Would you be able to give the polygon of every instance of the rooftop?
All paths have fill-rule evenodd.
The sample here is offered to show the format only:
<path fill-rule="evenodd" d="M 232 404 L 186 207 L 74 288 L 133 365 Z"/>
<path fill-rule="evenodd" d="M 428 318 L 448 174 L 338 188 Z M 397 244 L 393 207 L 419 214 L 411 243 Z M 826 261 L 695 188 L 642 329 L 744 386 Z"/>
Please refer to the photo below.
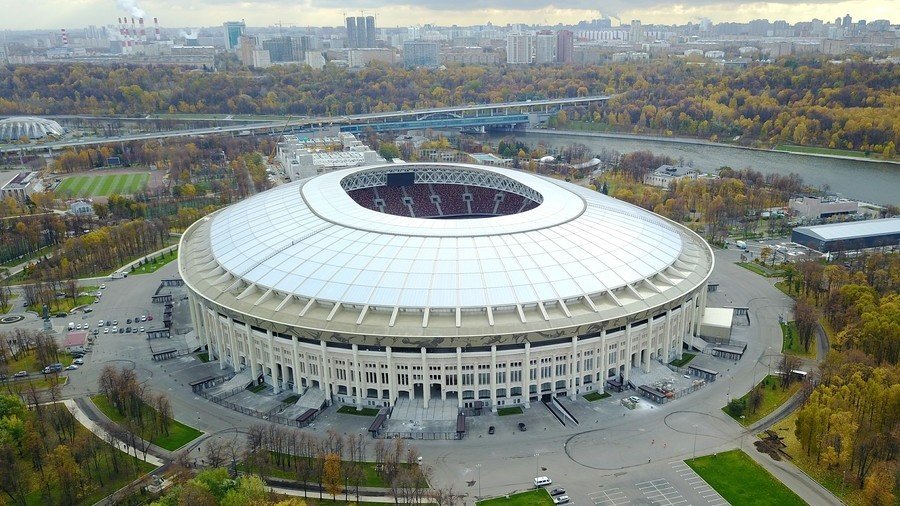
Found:
<path fill-rule="evenodd" d="M 900 218 L 887 218 L 881 219 L 849 222 L 794 228 L 795 231 L 823 240 L 832 241 L 846 240 L 872 236 L 878 236 L 894 234 L 900 234 Z"/>

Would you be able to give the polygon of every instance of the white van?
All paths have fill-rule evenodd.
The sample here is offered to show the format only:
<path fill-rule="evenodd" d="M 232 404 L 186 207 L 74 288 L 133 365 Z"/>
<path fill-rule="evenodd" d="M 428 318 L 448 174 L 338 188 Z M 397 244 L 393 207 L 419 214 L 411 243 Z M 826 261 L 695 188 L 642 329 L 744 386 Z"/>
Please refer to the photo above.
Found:
<path fill-rule="evenodd" d="M 74 322 L 70 322 L 68 325 L 69 332 L 70 331 L 75 330 L 75 324 Z"/>
<path fill-rule="evenodd" d="M 540 487 L 549 485 L 553 482 L 552 481 L 549 477 L 545 476 L 541 476 L 539 477 L 535 477 L 533 481 L 534 481 L 535 488 L 536 487 Z"/>

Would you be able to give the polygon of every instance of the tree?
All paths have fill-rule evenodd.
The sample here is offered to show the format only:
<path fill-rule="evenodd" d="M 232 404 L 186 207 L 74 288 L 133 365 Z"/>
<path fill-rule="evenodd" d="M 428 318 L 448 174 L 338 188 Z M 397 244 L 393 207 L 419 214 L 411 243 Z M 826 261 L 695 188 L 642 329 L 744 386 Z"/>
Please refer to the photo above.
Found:
<path fill-rule="evenodd" d="M 392 142 L 383 141 L 379 143 L 378 150 L 379 155 L 389 161 L 392 159 L 401 157 L 400 149 Z"/>
<path fill-rule="evenodd" d="M 865 480 L 863 493 L 868 503 L 873 506 L 887 506 L 895 504 L 896 499 L 894 492 L 896 478 L 895 465 L 889 462 L 882 462 L 875 466 L 872 472 Z"/>
<path fill-rule="evenodd" d="M 342 492 L 343 488 L 343 480 L 340 456 L 336 453 L 327 453 L 325 457 L 323 484 L 326 492 L 332 496 L 333 501 L 336 496 Z"/>
<path fill-rule="evenodd" d="M 804 299 L 800 298 L 794 303 L 794 317 L 797 329 L 799 339 L 805 350 L 808 352 L 819 325 L 818 320 L 819 315 L 817 309 Z"/>
<path fill-rule="evenodd" d="M 79 466 L 75 461 L 69 448 L 66 445 L 62 444 L 55 448 L 52 454 L 52 460 L 60 492 L 60 498 L 62 503 L 69 504 L 75 503 L 80 492 L 79 487 L 81 480 L 81 472 Z"/>
<path fill-rule="evenodd" d="M 7 496 L 12 503 L 22 505 L 26 504 L 25 498 L 30 488 L 30 474 L 26 466 L 22 466 L 22 461 L 18 459 L 16 450 L 11 446 L 5 445 L 0 448 L 0 488 Z"/>

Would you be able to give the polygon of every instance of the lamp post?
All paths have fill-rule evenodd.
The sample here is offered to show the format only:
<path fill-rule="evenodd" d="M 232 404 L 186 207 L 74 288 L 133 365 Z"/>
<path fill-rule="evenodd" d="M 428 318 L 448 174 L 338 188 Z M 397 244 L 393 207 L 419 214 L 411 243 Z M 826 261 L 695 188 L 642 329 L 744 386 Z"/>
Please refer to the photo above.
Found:
<path fill-rule="evenodd" d="M 478 472 L 478 497 L 480 500 L 481 496 L 481 465 L 480 463 L 475 465 Z"/>
<path fill-rule="evenodd" d="M 539 459 L 540 455 L 539 453 L 535 453 L 534 455 L 536 458 L 536 466 L 535 477 L 540 476 L 539 467 Z"/>
<path fill-rule="evenodd" d="M 694 438 L 693 449 L 692 458 L 696 458 L 696 450 L 697 434 L 697 430 L 698 426 L 694 423 L 692 426 L 694 430 Z"/>

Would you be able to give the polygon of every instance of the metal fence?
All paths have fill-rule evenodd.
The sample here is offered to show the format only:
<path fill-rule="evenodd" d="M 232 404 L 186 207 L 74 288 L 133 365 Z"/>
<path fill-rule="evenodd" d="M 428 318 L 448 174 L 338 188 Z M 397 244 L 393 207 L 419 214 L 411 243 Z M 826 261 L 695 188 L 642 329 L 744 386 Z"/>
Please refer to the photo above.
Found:
<path fill-rule="evenodd" d="M 454 440 L 461 439 L 460 434 L 456 432 L 430 432 L 418 431 L 414 432 L 392 431 L 384 431 L 382 432 L 378 432 L 378 437 L 384 439 L 390 439 L 394 438 L 420 440 Z"/>
<path fill-rule="evenodd" d="M 266 412 L 260 411 L 237 404 L 227 400 L 229 398 L 244 390 L 244 387 L 237 387 L 228 392 L 217 394 L 212 394 L 202 390 L 196 393 L 202 397 L 213 402 L 235 411 L 264 420 L 284 425 L 300 428 L 309 426 L 315 418 L 315 416 L 301 423 L 295 420 L 275 414 L 284 410 L 287 406 L 277 406 Z"/>

